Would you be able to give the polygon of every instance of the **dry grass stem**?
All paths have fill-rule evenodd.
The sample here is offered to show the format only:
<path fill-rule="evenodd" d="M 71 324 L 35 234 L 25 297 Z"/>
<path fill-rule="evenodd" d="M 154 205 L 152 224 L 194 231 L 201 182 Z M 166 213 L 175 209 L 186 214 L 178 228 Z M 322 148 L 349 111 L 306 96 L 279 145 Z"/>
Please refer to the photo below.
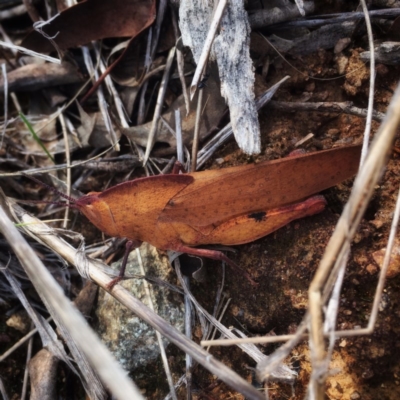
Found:
<path fill-rule="evenodd" d="M 191 172 L 195 172 L 197 169 L 197 158 L 199 142 L 199 135 L 201 119 L 202 112 L 203 98 L 204 91 L 199 89 L 199 93 L 197 98 L 196 119 L 194 130 L 192 149 L 192 155 Z"/>
<path fill-rule="evenodd" d="M 193 100 L 195 94 L 201 77 L 205 71 L 205 67 L 207 63 L 213 42 L 224 11 L 228 0 L 220 0 L 217 7 L 215 11 L 202 49 L 192 81 L 190 87 L 190 100 Z"/>
<path fill-rule="evenodd" d="M 365 21 L 367 29 L 369 46 L 370 56 L 370 67 L 369 65 L 370 75 L 369 93 L 368 100 L 368 111 L 366 119 L 365 129 L 363 137 L 363 147 L 360 162 L 360 167 L 363 164 L 367 155 L 370 138 L 372 118 L 373 109 L 374 103 L 375 81 L 375 58 L 374 41 L 371 24 L 368 8 L 365 0 L 361 0 L 362 9 L 365 17 Z"/>
<path fill-rule="evenodd" d="M 324 304 L 323 299 L 323 291 L 328 294 L 332 289 L 324 287 L 331 273 L 336 275 L 343 258 L 347 253 L 350 243 L 372 195 L 375 187 L 383 173 L 400 120 L 400 85 L 396 90 L 388 109 L 387 116 L 380 128 L 373 143 L 369 154 L 355 181 L 352 193 L 334 232 L 328 244 L 320 265 L 310 286 L 309 294 L 310 328 L 310 346 L 314 356 L 313 360 L 314 374 L 312 381 L 314 385 L 312 389 L 316 398 L 321 398 L 323 391 L 323 379 L 319 374 L 325 370 L 325 346 L 324 342 L 322 308 Z"/>
<path fill-rule="evenodd" d="M 153 146 L 160 118 L 163 105 L 168 82 L 173 60 L 175 55 L 176 48 L 174 46 L 169 52 L 167 60 L 159 90 L 157 98 L 156 106 L 153 117 L 151 129 L 149 133 L 148 138 L 146 149 L 144 156 L 143 164 L 146 164 Z"/>
<path fill-rule="evenodd" d="M 61 60 L 39 53 L 36 52 L 23 47 L 12 44 L 2 41 L 0 41 L 0 46 L 4 47 L 9 49 L 18 51 L 34 57 L 37 57 L 49 62 L 57 64 L 61 64 Z"/>

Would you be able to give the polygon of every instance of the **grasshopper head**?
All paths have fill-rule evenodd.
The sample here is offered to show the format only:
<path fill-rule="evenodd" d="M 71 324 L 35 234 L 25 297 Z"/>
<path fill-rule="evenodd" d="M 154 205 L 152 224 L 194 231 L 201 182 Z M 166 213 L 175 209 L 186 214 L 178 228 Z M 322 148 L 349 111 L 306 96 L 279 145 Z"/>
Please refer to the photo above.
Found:
<path fill-rule="evenodd" d="M 115 222 L 110 208 L 106 201 L 99 198 L 97 192 L 91 192 L 75 201 L 76 206 L 90 221 L 94 225 L 100 230 L 110 236 L 115 237 L 119 236 L 115 226 Z"/>

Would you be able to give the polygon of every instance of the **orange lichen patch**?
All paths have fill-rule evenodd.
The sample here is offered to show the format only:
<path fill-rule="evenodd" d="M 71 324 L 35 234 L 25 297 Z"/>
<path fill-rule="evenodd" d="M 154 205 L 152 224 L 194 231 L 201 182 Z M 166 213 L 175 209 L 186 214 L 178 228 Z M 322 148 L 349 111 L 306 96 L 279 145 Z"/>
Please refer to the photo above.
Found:
<path fill-rule="evenodd" d="M 393 247 L 386 276 L 389 278 L 392 278 L 396 276 L 400 273 L 400 241 L 397 239 L 395 239 L 394 247 Z M 375 252 L 371 255 L 380 268 L 382 268 L 385 255 L 386 251 L 386 248 L 383 248 Z"/>
<path fill-rule="evenodd" d="M 329 367 L 329 374 L 326 381 L 326 394 L 328 399 L 333 400 L 351 400 L 356 399 L 357 394 L 361 391 L 359 387 L 359 379 L 352 371 L 351 365 L 356 361 L 352 356 L 351 357 L 343 346 L 339 351 L 335 350 L 332 355 L 332 360 Z M 301 359 L 301 370 L 299 375 L 299 379 L 304 382 L 308 381 L 311 373 L 310 351 L 307 345 L 302 345 L 296 348 L 296 352 Z"/>
<path fill-rule="evenodd" d="M 355 95 L 359 92 L 362 87 L 363 83 L 367 81 L 369 77 L 369 70 L 366 66 L 364 62 L 360 59 L 358 50 L 353 50 L 351 56 L 348 60 L 345 70 L 346 76 L 345 78 L 346 80 L 343 86 L 346 92 L 351 95 Z"/>

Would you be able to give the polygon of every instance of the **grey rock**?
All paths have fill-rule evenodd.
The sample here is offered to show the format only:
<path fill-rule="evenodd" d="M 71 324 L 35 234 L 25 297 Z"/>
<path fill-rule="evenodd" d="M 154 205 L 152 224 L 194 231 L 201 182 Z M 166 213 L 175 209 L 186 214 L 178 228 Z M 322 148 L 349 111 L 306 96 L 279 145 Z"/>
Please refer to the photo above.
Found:
<path fill-rule="evenodd" d="M 126 370 L 131 371 L 155 361 L 160 353 L 158 344 L 154 329 L 142 321 L 105 291 L 101 290 L 96 312 L 98 319 L 97 331 L 103 341 Z M 173 326 L 182 332 L 184 328 L 184 313 L 183 298 L 178 294 L 157 285 L 150 285 L 151 296 L 155 311 Z M 161 256 L 154 247 L 144 243 L 140 248 L 141 257 L 147 275 L 155 276 L 160 279 L 174 283 L 175 273 L 170 267 L 167 257 Z M 148 305 L 147 297 L 145 292 L 143 279 L 133 278 L 120 283 L 144 304 Z M 142 274 L 138 261 L 136 251 L 132 251 L 129 257 L 127 268 L 127 274 Z M 120 262 L 111 265 L 119 270 Z M 164 340 L 164 346 L 168 345 L 168 341 Z"/>

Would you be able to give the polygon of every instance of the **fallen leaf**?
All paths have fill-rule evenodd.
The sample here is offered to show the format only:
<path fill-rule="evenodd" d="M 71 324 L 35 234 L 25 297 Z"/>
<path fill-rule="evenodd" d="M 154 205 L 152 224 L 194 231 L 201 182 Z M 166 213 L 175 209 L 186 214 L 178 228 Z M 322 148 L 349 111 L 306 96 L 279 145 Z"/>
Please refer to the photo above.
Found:
<path fill-rule="evenodd" d="M 49 87 L 74 83 L 81 82 L 83 81 L 83 77 L 79 73 L 76 67 L 67 62 L 64 62 L 60 65 L 51 63 L 39 64 L 31 64 L 23 66 L 7 73 L 8 89 L 10 91 L 35 91 Z M 4 78 L 0 77 L 0 91 L 4 91 Z"/>
<path fill-rule="evenodd" d="M 48 24 L 42 27 L 43 32 L 50 37 L 54 37 L 53 41 L 58 45 L 60 49 L 65 49 L 85 44 L 95 40 L 116 37 L 131 37 L 136 36 L 142 31 L 152 24 L 155 18 L 156 12 L 154 0 L 137 0 L 133 1 L 117 0 L 87 0 L 69 8 L 62 12 Z M 50 41 L 36 31 L 32 31 L 23 41 L 22 46 L 38 52 L 49 52 L 55 49 Z"/>

